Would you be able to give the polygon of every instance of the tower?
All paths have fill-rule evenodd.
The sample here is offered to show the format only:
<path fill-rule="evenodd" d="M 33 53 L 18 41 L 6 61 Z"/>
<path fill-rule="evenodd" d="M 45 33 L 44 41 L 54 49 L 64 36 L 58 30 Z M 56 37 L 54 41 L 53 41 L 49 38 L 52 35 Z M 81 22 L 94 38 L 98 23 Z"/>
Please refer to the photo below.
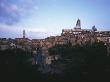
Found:
<path fill-rule="evenodd" d="M 25 31 L 25 30 L 23 30 L 23 38 L 25 38 L 25 34 L 26 36 Z"/>
<path fill-rule="evenodd" d="M 76 23 L 76 27 L 79 28 L 81 28 L 81 23 L 79 18 Z"/>
<path fill-rule="evenodd" d="M 81 22 L 79 18 L 76 23 L 76 25 L 74 29 L 77 30 L 81 30 Z"/>

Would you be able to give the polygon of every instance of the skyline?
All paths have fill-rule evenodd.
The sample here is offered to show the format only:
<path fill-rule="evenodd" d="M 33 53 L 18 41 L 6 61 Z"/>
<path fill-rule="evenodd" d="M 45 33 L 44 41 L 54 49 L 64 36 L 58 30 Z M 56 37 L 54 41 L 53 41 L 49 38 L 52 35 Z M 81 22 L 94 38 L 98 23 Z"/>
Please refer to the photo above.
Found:
<path fill-rule="evenodd" d="M 24 28 L 26 31 L 26 36 L 29 38 L 44 38 L 48 36 L 51 36 L 58 35 L 61 33 L 62 29 L 70 29 L 75 27 L 76 22 L 78 18 L 81 20 L 81 27 L 84 28 L 91 29 L 94 24 L 98 30 L 110 30 L 109 25 L 110 27 L 110 16 L 109 18 L 110 11 L 109 4 L 110 6 L 110 1 L 108 0 L 91 0 L 93 1 L 87 0 L 47 0 L 7 0 L 0 0 L 0 38 L 4 37 L 9 38 L 18 38 L 22 36 L 22 32 Z"/>

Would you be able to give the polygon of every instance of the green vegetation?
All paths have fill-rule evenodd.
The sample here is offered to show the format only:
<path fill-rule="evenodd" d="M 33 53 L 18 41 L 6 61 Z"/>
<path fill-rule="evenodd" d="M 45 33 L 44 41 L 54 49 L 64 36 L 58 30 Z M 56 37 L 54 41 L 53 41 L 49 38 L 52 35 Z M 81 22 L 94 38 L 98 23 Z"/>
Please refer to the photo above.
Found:
<path fill-rule="evenodd" d="M 32 57 L 31 53 L 27 51 L 23 51 L 22 49 L 8 49 L 6 50 L 1 50 L 0 53 L 0 63 L 3 64 L 22 64 L 27 63 L 28 59 Z"/>
<path fill-rule="evenodd" d="M 110 75 L 108 75 L 110 72 L 110 57 L 107 57 L 107 51 L 106 47 L 103 42 L 98 42 L 100 43 L 89 44 L 82 46 L 77 45 L 75 46 L 70 45 L 72 44 L 62 45 L 55 45 L 53 48 L 49 49 L 50 54 L 55 55 L 56 55 L 56 54 L 61 56 L 61 58 L 54 64 L 61 69 L 62 69 L 64 73 L 67 80 L 71 80 L 70 79 L 74 81 L 96 81 L 96 80 L 98 81 L 104 79 L 102 80 L 107 80 L 108 76 L 110 76 Z"/>
<path fill-rule="evenodd" d="M 25 80 L 23 81 L 31 80 L 35 79 L 35 75 L 38 75 L 36 74 L 35 73 L 35 69 L 34 71 L 31 65 L 31 62 L 28 62 L 28 61 L 32 56 L 31 57 L 30 52 L 21 50 L 22 49 L 8 49 L 3 51 L 1 49 L 0 54 L 0 77 L 1 75 L 0 79 L 1 77 L 0 81 L 8 81 L 6 80 L 11 81 L 21 81 Z"/>
<path fill-rule="evenodd" d="M 55 62 L 54 62 L 53 66 L 62 71 L 61 74 L 62 75 L 52 74 L 43 74 L 38 71 L 38 66 L 36 65 L 33 66 L 28 60 L 33 57 L 32 54 L 32 53 L 18 49 L 10 49 L 2 51 L 0 51 L 0 74 L 1 78 L 0 81 L 6 81 L 4 80 L 13 81 L 30 81 L 49 82 L 66 81 L 83 82 L 91 82 L 98 81 L 96 82 L 103 81 L 105 82 L 109 80 L 110 72 L 110 56 L 107 56 L 106 46 L 105 46 L 103 42 L 101 42 L 99 43 L 89 44 L 81 46 L 77 45 L 76 46 L 72 46 L 70 43 L 66 45 L 56 45 L 53 47 L 49 49 L 49 53 L 53 55 L 59 55 L 59 60 Z"/>

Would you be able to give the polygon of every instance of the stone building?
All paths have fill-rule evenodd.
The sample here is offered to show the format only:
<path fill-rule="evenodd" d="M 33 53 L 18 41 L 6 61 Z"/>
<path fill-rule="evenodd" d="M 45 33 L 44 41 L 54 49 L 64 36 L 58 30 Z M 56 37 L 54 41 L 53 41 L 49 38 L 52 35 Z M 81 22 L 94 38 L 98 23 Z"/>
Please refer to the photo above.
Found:
<path fill-rule="evenodd" d="M 81 22 L 79 18 L 76 23 L 76 26 L 72 29 L 63 29 L 61 35 L 62 36 L 63 36 L 73 44 L 71 45 L 76 45 L 77 44 L 82 45 L 88 43 L 88 42 L 92 44 L 93 43 L 96 41 L 110 42 L 110 31 L 97 31 L 97 27 L 96 29 L 94 25 L 92 28 L 93 29 L 81 29 Z"/>

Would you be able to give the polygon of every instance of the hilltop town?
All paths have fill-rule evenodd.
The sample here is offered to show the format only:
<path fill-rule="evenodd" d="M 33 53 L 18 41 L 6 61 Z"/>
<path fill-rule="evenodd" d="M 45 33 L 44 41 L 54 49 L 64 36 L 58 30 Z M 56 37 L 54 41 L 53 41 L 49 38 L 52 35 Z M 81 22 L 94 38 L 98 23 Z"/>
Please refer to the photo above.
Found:
<path fill-rule="evenodd" d="M 37 53 L 34 51 L 36 51 L 38 47 L 40 47 L 42 52 L 42 55 L 45 55 L 48 59 L 49 61 L 49 57 L 51 61 L 52 59 L 53 58 L 49 56 L 48 49 L 56 45 L 57 44 L 64 45 L 70 43 L 72 44 L 72 46 L 78 45 L 82 46 L 87 44 L 90 43 L 88 44 L 93 44 L 95 42 L 104 42 L 107 47 L 108 54 L 109 56 L 110 50 L 110 46 L 109 48 L 110 40 L 110 31 L 98 31 L 96 27 L 94 26 L 90 29 L 82 29 L 81 26 L 81 22 L 79 18 L 76 23 L 76 26 L 74 28 L 70 29 L 62 29 L 62 32 L 60 36 L 51 36 L 44 39 L 34 39 L 30 40 L 29 38 L 26 38 L 26 34 L 24 29 L 23 32 L 23 37 L 21 38 L 17 38 L 13 39 L 9 38 L 8 39 L 4 38 L 0 38 L 0 50 L 13 49 L 21 49 L 25 51 L 29 51 L 35 53 Z M 49 63 L 48 61 L 47 63 Z"/>
<path fill-rule="evenodd" d="M 23 32 L 23 36 L 20 38 L 10 39 L 12 38 L 0 38 L 0 63 L 1 67 L 0 70 L 1 76 L 12 79 L 15 78 L 22 80 L 23 79 L 27 80 L 29 79 L 38 81 L 39 80 L 44 82 L 55 81 L 67 81 L 84 82 L 93 81 L 100 81 L 107 78 L 109 79 L 110 69 L 110 31 L 98 31 L 96 27 L 94 26 L 90 29 L 82 29 L 81 27 L 81 23 L 80 19 L 78 19 L 74 28 L 70 29 L 62 29 L 62 31 L 61 35 L 57 36 L 51 36 L 44 39 L 32 39 L 32 40 L 26 37 L 26 33 L 24 29 Z"/>
<path fill-rule="evenodd" d="M 43 47 L 49 48 L 55 45 L 56 44 L 62 44 L 60 45 L 66 44 L 70 42 L 73 45 L 78 45 L 76 44 L 83 45 L 89 42 L 92 44 L 93 43 L 96 41 L 98 42 L 102 41 L 107 44 L 110 43 L 110 31 L 98 31 L 96 27 L 94 26 L 90 29 L 81 29 L 81 22 L 79 18 L 76 23 L 76 26 L 74 28 L 70 29 L 62 29 L 62 32 L 60 36 L 51 36 L 44 39 L 34 39 L 30 40 L 29 38 L 26 38 L 26 34 L 24 29 L 23 32 L 23 37 L 19 38 L 12 39 L 10 38 L 6 39 L 8 38 L 0 38 L 0 49 L 4 50 L 5 49 L 10 47 L 17 48 L 28 49 L 30 50 L 35 47 L 36 48 L 39 44 L 42 48 Z"/>

